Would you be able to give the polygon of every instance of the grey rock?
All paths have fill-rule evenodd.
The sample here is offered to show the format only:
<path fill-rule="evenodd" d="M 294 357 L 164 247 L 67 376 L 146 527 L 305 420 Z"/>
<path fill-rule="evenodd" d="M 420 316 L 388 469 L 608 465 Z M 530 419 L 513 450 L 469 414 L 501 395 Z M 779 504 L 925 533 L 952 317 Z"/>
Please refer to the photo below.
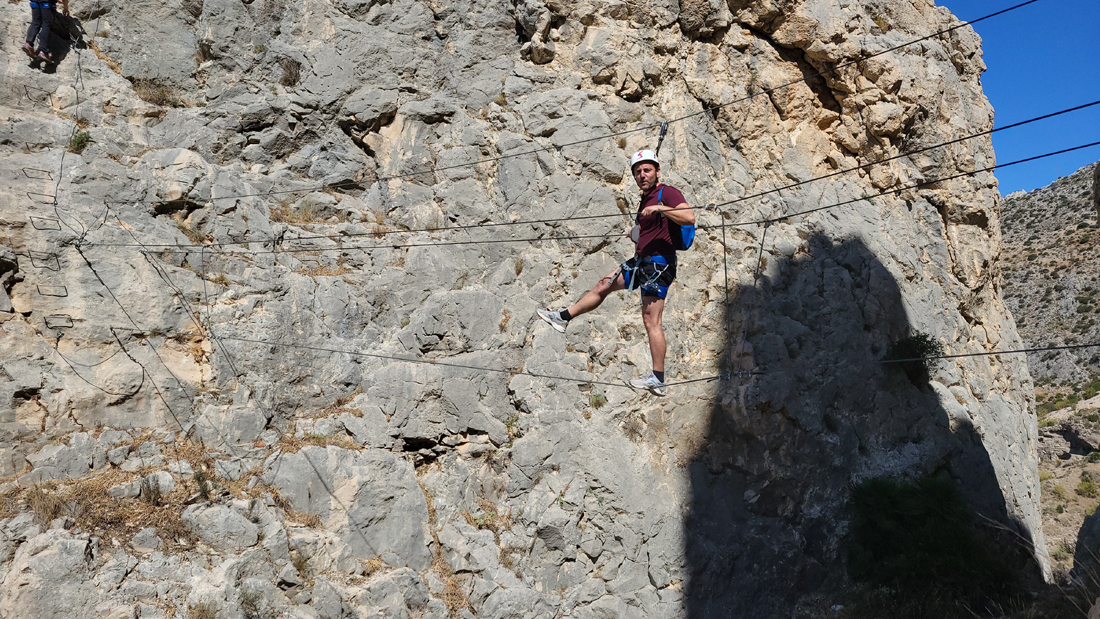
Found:
<path fill-rule="evenodd" d="M 186 478 L 191 478 L 194 474 L 194 470 L 189 461 L 183 460 L 176 462 L 170 462 L 168 465 L 168 470 L 171 474 Z"/>
<path fill-rule="evenodd" d="M 397 93 L 392 90 L 385 90 L 368 86 L 355 91 L 344 103 L 341 113 L 350 116 L 348 123 L 354 123 L 356 130 L 366 132 L 373 132 L 390 123 L 397 111 Z"/>
<path fill-rule="evenodd" d="M 262 412 L 253 407 L 243 406 L 217 407 L 212 405 L 205 409 L 196 426 L 199 436 L 205 443 L 223 448 L 232 448 L 244 443 L 250 443 L 258 439 L 267 424 L 267 419 Z"/>
<path fill-rule="evenodd" d="M 146 441 L 129 455 L 119 468 L 124 471 L 131 472 L 135 472 L 141 469 L 149 467 L 158 467 L 164 465 L 165 461 L 158 444 L 154 441 Z"/>
<path fill-rule="evenodd" d="M 367 560 L 385 552 L 395 553 L 402 562 L 416 569 L 423 569 L 431 562 L 424 530 L 427 519 L 427 506 L 410 464 L 384 451 L 373 449 L 356 452 L 333 447 L 306 447 L 297 453 L 278 456 L 267 465 L 263 474 L 264 481 L 278 489 L 280 493 L 296 510 L 319 515 L 329 528 L 335 530 L 356 556 Z M 343 501 L 345 512 L 333 495 L 355 498 Z"/>
<path fill-rule="evenodd" d="M 93 580 L 96 550 L 93 543 L 85 537 L 74 537 L 63 531 L 53 530 L 34 537 L 20 547 L 6 576 L 0 586 L 0 613 L 11 616 L 38 617 L 45 619 L 61 619 L 67 617 L 92 617 L 98 598 Z"/>
<path fill-rule="evenodd" d="M 33 513 L 29 512 L 24 512 L 12 518 L 5 520 L 0 527 L 2 533 L 5 540 L 23 542 L 38 535 L 42 530 L 35 522 Z"/>
<path fill-rule="evenodd" d="M 128 442 L 132 440 L 132 436 L 128 433 L 123 431 L 107 428 L 98 436 L 97 441 L 102 449 L 109 451 L 124 442 Z"/>
<path fill-rule="evenodd" d="M 107 459 L 113 466 L 120 466 L 127 458 L 130 452 L 130 445 L 124 445 L 126 446 L 117 447 L 107 452 Z"/>
<path fill-rule="evenodd" d="M 255 525 L 233 510 L 221 505 L 190 505 L 182 514 L 181 519 L 189 525 L 194 533 L 201 541 L 217 551 L 226 552 L 239 552 L 256 544 L 258 540 L 258 529 Z"/>
<path fill-rule="evenodd" d="M 20 485 L 31 485 L 44 481 L 78 479 L 85 477 L 93 471 L 106 465 L 106 454 L 88 433 L 77 433 L 71 437 L 69 446 L 59 445 L 48 445 L 35 454 L 26 458 L 36 470 L 20 478 Z"/>
<path fill-rule="evenodd" d="M 287 564 L 280 571 L 277 578 L 277 583 L 279 587 L 285 589 L 297 586 L 301 586 L 303 582 L 297 570 L 293 565 Z"/>
<path fill-rule="evenodd" d="M 162 541 L 154 528 L 145 528 L 138 532 L 131 540 L 131 545 L 135 551 L 145 553 L 153 552 L 161 548 Z"/>
<path fill-rule="evenodd" d="M 141 491 L 141 480 L 134 480 L 136 481 L 128 482 L 110 487 L 107 491 L 108 495 L 117 498 L 135 498 L 139 496 Z"/>

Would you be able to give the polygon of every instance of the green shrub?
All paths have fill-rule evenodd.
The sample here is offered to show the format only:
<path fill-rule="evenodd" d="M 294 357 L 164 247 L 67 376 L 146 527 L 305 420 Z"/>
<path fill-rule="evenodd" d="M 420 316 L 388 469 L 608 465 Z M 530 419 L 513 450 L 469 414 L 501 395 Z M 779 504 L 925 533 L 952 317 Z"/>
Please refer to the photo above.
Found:
<path fill-rule="evenodd" d="M 1075 491 L 1078 495 L 1089 498 L 1095 498 L 1100 495 L 1100 489 L 1098 489 L 1096 482 L 1093 480 L 1087 474 L 1082 476 L 1082 478 Z"/>
<path fill-rule="evenodd" d="M 68 147 L 68 151 L 79 154 L 92 142 L 89 131 L 78 131 L 71 138 Z"/>
<path fill-rule="evenodd" d="M 848 544 L 848 569 L 853 580 L 887 590 L 905 610 L 892 616 L 919 617 L 970 617 L 968 609 L 982 606 L 992 600 L 1007 599 L 1017 584 L 1016 574 L 997 542 L 977 526 L 959 491 L 951 482 L 926 476 L 913 484 L 873 478 L 854 487 L 851 498 L 853 516 Z"/>
<path fill-rule="evenodd" d="M 913 335 L 899 340 L 889 346 L 884 360 L 900 367 L 909 377 L 913 382 L 920 383 L 927 382 L 937 362 L 933 357 L 944 355 L 944 347 L 928 333 L 918 332 Z"/>
<path fill-rule="evenodd" d="M 1100 451 L 1095 451 L 1088 454 L 1087 460 L 1089 463 L 1093 463 L 1100 462 Z"/>

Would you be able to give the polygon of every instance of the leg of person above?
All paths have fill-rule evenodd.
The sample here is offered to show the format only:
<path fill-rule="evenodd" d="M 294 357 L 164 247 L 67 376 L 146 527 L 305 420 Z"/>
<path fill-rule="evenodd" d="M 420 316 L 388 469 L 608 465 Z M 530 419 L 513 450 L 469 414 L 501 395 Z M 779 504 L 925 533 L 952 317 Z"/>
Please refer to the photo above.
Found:
<path fill-rule="evenodd" d="M 609 294 L 625 288 L 625 282 L 624 277 L 620 270 L 616 271 L 603 278 L 579 300 L 567 309 L 555 311 L 538 309 L 537 314 L 559 332 L 564 333 L 567 324 L 571 319 L 588 312 L 599 306 Z"/>
<path fill-rule="evenodd" d="M 42 9 L 32 6 L 31 9 L 32 18 L 30 26 L 29 26 L 25 43 L 23 47 L 23 51 L 32 58 L 36 58 L 34 43 L 38 35 L 42 25 L 42 16 L 41 18 Z"/>
<path fill-rule="evenodd" d="M 654 394 L 660 396 L 665 395 L 664 366 L 666 351 L 666 341 L 662 325 L 663 309 L 665 304 L 665 300 L 656 296 L 644 295 L 642 299 L 642 315 L 649 342 L 653 371 L 645 378 L 630 381 L 633 387 L 647 389 Z"/>
<path fill-rule="evenodd" d="M 41 27 L 38 33 L 38 58 L 48 61 L 52 61 L 52 55 L 50 51 L 50 33 L 53 26 L 55 16 L 54 9 L 49 6 L 43 6 L 37 10 L 41 17 Z"/>

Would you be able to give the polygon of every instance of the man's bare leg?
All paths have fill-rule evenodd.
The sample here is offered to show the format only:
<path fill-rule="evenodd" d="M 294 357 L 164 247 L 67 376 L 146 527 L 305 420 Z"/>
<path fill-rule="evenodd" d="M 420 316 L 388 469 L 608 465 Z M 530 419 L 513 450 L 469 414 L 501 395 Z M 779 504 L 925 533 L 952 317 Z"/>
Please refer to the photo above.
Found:
<path fill-rule="evenodd" d="M 600 305 L 610 293 L 624 289 L 625 283 L 622 273 L 616 270 L 603 278 L 579 300 L 567 309 L 571 318 L 591 311 Z"/>
<path fill-rule="evenodd" d="M 662 319 L 665 300 L 654 296 L 642 296 L 642 315 L 650 346 L 652 362 L 652 369 L 656 372 L 664 373 L 664 364 L 666 352 L 666 341 L 662 326 Z"/>

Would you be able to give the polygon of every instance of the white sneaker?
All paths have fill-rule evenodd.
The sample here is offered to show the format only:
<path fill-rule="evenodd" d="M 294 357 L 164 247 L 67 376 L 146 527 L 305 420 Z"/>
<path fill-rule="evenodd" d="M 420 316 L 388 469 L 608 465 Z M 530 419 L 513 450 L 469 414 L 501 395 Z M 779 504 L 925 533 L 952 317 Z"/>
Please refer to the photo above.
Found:
<path fill-rule="evenodd" d="M 537 311 L 537 315 L 553 327 L 557 331 L 560 333 L 564 333 L 568 322 L 560 318 L 559 311 L 555 311 L 539 309 Z"/>
<path fill-rule="evenodd" d="M 635 379 L 630 381 L 630 386 L 636 389 L 645 389 L 658 396 L 664 396 L 665 392 L 666 384 L 658 379 L 651 373 L 643 379 Z"/>

